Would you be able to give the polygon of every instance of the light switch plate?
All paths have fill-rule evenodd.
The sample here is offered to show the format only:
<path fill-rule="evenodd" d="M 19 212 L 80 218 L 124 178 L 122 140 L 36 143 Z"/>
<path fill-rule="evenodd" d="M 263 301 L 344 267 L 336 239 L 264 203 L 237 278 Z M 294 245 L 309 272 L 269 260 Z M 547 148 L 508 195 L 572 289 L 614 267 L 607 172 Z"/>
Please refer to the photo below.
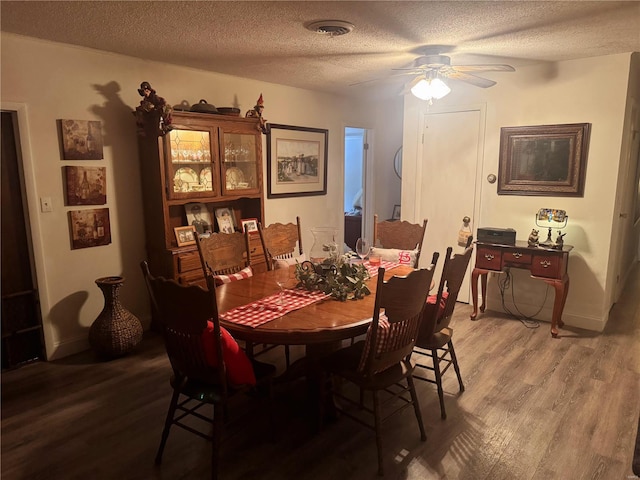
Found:
<path fill-rule="evenodd" d="M 53 211 L 52 206 L 51 197 L 41 197 L 40 201 L 41 203 L 41 211 L 44 213 L 51 212 Z"/>

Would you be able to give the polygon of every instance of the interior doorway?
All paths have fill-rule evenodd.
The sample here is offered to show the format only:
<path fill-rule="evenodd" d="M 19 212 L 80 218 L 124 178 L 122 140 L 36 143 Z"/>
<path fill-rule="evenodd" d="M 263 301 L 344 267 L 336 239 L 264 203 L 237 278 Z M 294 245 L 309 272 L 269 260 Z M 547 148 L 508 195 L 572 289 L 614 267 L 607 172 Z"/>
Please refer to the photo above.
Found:
<path fill-rule="evenodd" d="M 1 283 L 2 308 L 1 315 L 2 337 L 2 369 L 11 368 L 33 360 L 44 359 L 45 355 L 40 307 L 35 271 L 24 184 L 17 117 L 15 112 L 2 111 L 0 124 L 1 140 Z"/>
<path fill-rule="evenodd" d="M 364 224 L 363 220 L 366 216 L 367 207 L 366 200 L 366 177 L 368 172 L 366 167 L 367 147 L 367 130 L 361 128 L 345 127 L 344 134 L 345 141 L 344 162 L 344 233 L 344 243 L 354 251 L 357 239 L 363 235 Z"/>

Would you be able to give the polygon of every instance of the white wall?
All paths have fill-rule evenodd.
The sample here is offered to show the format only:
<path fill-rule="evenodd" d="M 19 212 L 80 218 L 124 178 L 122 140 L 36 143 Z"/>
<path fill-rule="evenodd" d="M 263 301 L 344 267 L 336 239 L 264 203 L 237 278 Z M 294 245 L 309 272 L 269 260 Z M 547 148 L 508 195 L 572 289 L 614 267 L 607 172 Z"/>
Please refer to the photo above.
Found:
<path fill-rule="evenodd" d="M 486 129 L 484 141 L 484 158 L 481 188 L 480 216 L 476 226 L 514 227 L 519 240 L 525 240 L 534 225 L 534 214 L 541 207 L 565 209 L 570 217 L 564 242 L 575 246 L 570 255 L 569 268 L 571 283 L 563 318 L 568 324 L 601 331 L 607 320 L 611 302 L 610 254 L 614 221 L 614 212 L 629 73 L 630 53 L 519 68 L 515 73 L 494 74 L 491 78 L 499 84 L 486 90 L 451 82 L 452 94 L 437 102 L 439 106 L 460 106 L 486 104 Z M 497 196 L 497 183 L 492 185 L 485 180 L 488 174 L 498 174 L 500 127 L 584 122 L 592 124 L 584 197 Z M 415 173 L 421 113 L 427 106 L 409 94 L 405 99 L 403 187 L 403 217 L 413 218 L 416 213 L 406 205 L 415 195 Z M 512 271 L 517 281 L 517 304 L 526 306 L 524 313 L 533 314 L 543 302 L 545 306 L 540 318 L 550 319 L 554 295 L 552 290 L 547 296 L 545 284 L 529 279 L 526 271 Z M 444 185 L 442 191 L 422 193 L 431 196 L 445 208 L 449 199 Z M 499 310 L 501 306 L 492 280 L 488 307 Z"/>
<path fill-rule="evenodd" d="M 145 256 L 137 142 L 133 111 L 140 101 L 137 89 L 142 81 L 148 81 L 172 106 L 184 100 L 194 104 L 202 98 L 217 106 L 238 106 L 243 113 L 253 107 L 261 92 L 264 97 L 266 119 L 272 123 L 329 129 L 328 168 L 328 190 L 326 196 L 265 200 L 265 223 L 290 222 L 297 214 L 302 217 L 304 249 L 310 250 L 312 243 L 311 226 L 331 225 L 343 230 L 343 126 L 364 125 L 376 129 L 376 122 L 370 120 L 370 113 L 344 98 L 298 89 L 146 61 L 123 56 L 1 33 L 1 108 L 19 110 L 27 176 L 27 198 L 33 234 L 47 355 L 56 358 L 88 348 L 87 331 L 103 306 L 103 297 L 94 282 L 96 278 L 109 275 L 123 275 L 128 279 L 121 291 L 122 304 L 143 320 L 148 321 L 148 301 L 138 264 Z M 107 167 L 107 198 L 112 230 L 112 245 L 71 251 L 67 212 L 76 208 L 64 206 L 62 169 L 63 165 L 94 165 Z M 61 161 L 56 119 L 101 120 L 103 129 L 104 161 Z M 42 196 L 52 197 L 53 213 L 41 213 L 38 203 Z M 384 130 L 377 138 L 379 149 L 384 153 L 387 149 Z M 266 141 L 263 137 L 264 160 L 266 165 Z M 388 151 L 397 148 L 395 137 Z"/>

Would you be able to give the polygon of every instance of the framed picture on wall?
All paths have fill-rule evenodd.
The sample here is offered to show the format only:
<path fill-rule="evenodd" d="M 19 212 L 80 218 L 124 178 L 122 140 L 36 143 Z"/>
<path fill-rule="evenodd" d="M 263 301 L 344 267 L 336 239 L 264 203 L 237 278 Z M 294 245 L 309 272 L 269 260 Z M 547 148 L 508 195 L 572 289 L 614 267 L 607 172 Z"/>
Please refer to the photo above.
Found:
<path fill-rule="evenodd" d="M 576 196 L 584 196 L 587 157 L 591 123 L 574 124 L 547 125 L 516 127 L 505 127 L 501 128 L 498 185 L 498 195 Z"/>
<path fill-rule="evenodd" d="M 66 205 L 70 206 L 85 205 L 102 205 L 106 204 L 106 167 L 64 166 L 64 171 L 66 191 Z"/>
<path fill-rule="evenodd" d="M 111 243 L 109 212 L 109 208 L 101 208 L 99 209 L 93 209 L 69 211 L 69 216 L 71 236 L 71 249 L 78 249 L 106 245 Z"/>
<path fill-rule="evenodd" d="M 327 194 L 327 170 L 328 130 L 322 129 L 284 125 L 270 124 L 267 136 L 267 198 L 278 198 L 302 196 L 323 195 Z"/>
<path fill-rule="evenodd" d="M 62 140 L 62 156 L 64 160 L 98 160 L 103 159 L 103 142 L 101 130 L 101 121 L 73 120 L 63 119 L 59 121 Z"/>

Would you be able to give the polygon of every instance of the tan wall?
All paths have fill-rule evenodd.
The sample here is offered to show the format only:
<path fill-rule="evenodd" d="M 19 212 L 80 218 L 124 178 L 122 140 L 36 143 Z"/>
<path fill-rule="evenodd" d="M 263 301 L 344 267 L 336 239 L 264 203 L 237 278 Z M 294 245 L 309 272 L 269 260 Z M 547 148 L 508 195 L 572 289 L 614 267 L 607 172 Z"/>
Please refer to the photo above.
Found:
<path fill-rule="evenodd" d="M 326 196 L 266 200 L 265 222 L 290 221 L 298 214 L 302 217 L 304 242 L 308 250 L 312 246 L 311 226 L 332 225 L 343 229 L 342 193 L 343 189 L 343 131 L 345 125 L 378 127 L 368 112 L 344 98 L 293 88 L 162 64 L 3 33 L 1 38 L 2 68 L 2 108 L 18 110 L 21 121 L 28 199 L 42 307 L 45 337 L 48 357 L 55 358 L 86 349 L 88 328 L 103 307 L 103 297 L 94 282 L 96 278 L 109 275 L 124 275 L 127 280 L 121 292 L 122 303 L 143 320 L 148 321 L 148 302 L 138 264 L 145 256 L 139 169 L 134 118 L 131 112 L 141 102 L 137 90 L 141 81 L 147 81 L 172 105 L 185 99 L 192 104 L 203 98 L 218 106 L 239 106 L 243 112 L 252 108 L 261 92 L 265 102 L 264 118 L 273 123 L 329 129 L 328 191 Z M 75 208 L 64 206 L 62 169 L 64 165 L 98 165 L 107 167 L 107 198 L 112 230 L 112 245 L 71 251 L 67 213 Z M 56 119 L 98 120 L 102 122 L 104 141 L 104 160 L 89 162 L 61 161 Z M 41 213 L 38 201 L 43 196 L 52 197 L 53 213 Z M 376 136 L 377 149 L 383 152 L 395 148 L 399 138 L 392 139 L 392 147 L 385 148 L 385 132 Z"/>
<path fill-rule="evenodd" d="M 575 246 L 570 256 L 569 269 L 571 284 L 563 319 L 569 324 L 596 330 L 604 328 L 611 303 L 610 253 L 614 220 L 614 212 L 629 73 L 630 54 L 609 56 L 561 62 L 555 64 L 521 67 L 514 73 L 495 74 L 490 77 L 499 83 L 486 90 L 451 82 L 453 93 L 438 102 L 439 106 L 455 106 L 482 105 L 486 106 L 486 125 L 483 154 L 484 158 L 480 196 L 480 214 L 474 226 L 516 228 L 518 240 L 525 240 L 534 225 L 534 214 L 541 207 L 565 209 L 570 217 L 564 242 Z M 491 185 L 485 180 L 488 174 L 498 174 L 500 127 L 573 123 L 592 123 L 584 197 L 497 196 L 497 184 Z M 412 214 L 405 205 L 415 196 L 416 185 L 412 174 L 418 153 L 418 123 L 425 104 L 407 95 L 405 102 L 404 132 L 405 158 L 402 199 L 404 214 Z M 539 317 L 549 319 L 554 296 L 543 283 L 531 280 L 525 272 L 512 270 L 516 281 L 516 298 L 519 306 L 526 306 L 524 313 L 533 314 L 541 304 L 546 305 Z M 490 308 L 501 310 L 494 279 L 490 279 Z M 442 191 L 425 193 L 444 206 L 449 200 L 444 185 Z"/>

